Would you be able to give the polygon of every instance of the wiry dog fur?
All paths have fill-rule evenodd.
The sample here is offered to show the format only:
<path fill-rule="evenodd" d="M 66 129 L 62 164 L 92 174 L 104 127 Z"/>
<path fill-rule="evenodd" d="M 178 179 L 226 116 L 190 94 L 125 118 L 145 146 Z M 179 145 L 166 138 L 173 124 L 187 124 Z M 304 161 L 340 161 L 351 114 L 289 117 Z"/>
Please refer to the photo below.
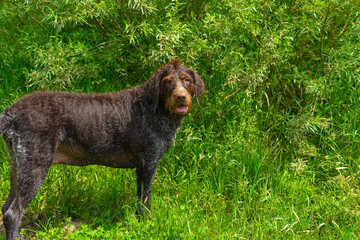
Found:
<path fill-rule="evenodd" d="M 27 206 L 31 202 L 45 178 L 51 165 L 56 164 L 64 164 L 81 166 L 95 164 L 118 168 L 136 168 L 137 184 L 137 199 L 139 212 L 143 213 L 143 206 L 150 210 L 151 192 L 152 184 L 158 162 L 174 142 L 177 130 L 181 121 L 188 113 L 192 104 L 193 95 L 196 101 L 203 91 L 204 84 L 200 77 L 191 69 L 180 64 L 179 60 L 173 60 L 160 69 L 147 81 L 135 88 L 112 93 L 100 94 L 85 94 L 58 92 L 38 92 L 26 95 L 4 111 L 0 116 L 0 130 L 6 142 L 11 159 L 11 186 L 9 195 L 2 208 L 3 218 L 7 239 L 12 240 L 18 238 L 21 220 Z"/>

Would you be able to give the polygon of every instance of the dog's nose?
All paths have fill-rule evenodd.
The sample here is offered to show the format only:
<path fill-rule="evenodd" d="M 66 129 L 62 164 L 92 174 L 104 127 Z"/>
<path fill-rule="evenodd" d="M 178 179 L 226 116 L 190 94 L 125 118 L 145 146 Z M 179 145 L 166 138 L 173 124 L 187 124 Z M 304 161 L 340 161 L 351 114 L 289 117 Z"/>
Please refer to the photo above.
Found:
<path fill-rule="evenodd" d="M 180 93 L 176 95 L 178 101 L 185 101 L 186 97 L 187 96 L 183 93 Z"/>

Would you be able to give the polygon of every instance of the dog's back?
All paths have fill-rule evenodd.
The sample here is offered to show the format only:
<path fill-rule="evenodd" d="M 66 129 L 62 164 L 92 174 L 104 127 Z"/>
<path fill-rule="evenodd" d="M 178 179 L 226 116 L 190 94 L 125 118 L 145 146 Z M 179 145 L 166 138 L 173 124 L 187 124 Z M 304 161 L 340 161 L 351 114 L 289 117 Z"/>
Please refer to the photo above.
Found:
<path fill-rule="evenodd" d="M 133 152 L 140 150 L 150 143 L 146 132 L 151 129 L 144 129 L 144 119 L 150 117 L 145 115 L 151 114 L 151 106 L 141 109 L 141 105 L 146 105 L 146 100 L 137 97 L 137 89 L 131 89 L 115 93 L 99 94 L 68 93 L 60 92 L 38 92 L 26 95 L 4 111 L 0 120 L 0 129 L 4 134 L 4 138 L 11 143 L 21 139 L 22 145 L 40 138 L 42 142 L 53 142 L 56 149 L 53 159 L 52 164 L 63 164 L 80 165 L 99 164 L 114 167 L 135 167 Z M 141 132 L 143 137 L 136 136 L 135 132 Z M 131 146 L 136 146 L 136 150 Z"/>
<path fill-rule="evenodd" d="M 125 117 L 134 101 L 131 95 L 133 95 L 132 90 L 125 90 L 116 93 L 98 94 L 73 93 L 63 92 L 37 92 L 25 95 L 12 105 L 5 110 L 3 114 L 14 123 L 18 123 L 15 127 L 20 130 L 28 130 L 31 126 L 38 131 L 51 131 L 55 127 L 60 128 L 68 124 L 67 128 L 72 125 L 85 126 L 89 123 L 96 121 L 99 126 L 109 115 L 121 115 L 120 119 Z"/>

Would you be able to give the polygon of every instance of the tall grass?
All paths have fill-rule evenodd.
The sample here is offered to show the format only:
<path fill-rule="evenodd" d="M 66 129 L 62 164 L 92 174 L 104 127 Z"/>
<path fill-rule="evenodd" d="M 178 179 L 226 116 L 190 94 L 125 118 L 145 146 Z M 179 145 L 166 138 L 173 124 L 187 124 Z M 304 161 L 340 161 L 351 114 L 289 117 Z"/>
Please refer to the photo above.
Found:
<path fill-rule="evenodd" d="M 0 3 L 0 108 L 3 109 L 24 94 L 38 90 L 56 90 L 82 92 L 106 92 L 132 87 L 144 81 L 171 57 L 180 57 L 185 64 L 196 69 L 205 81 L 206 89 L 200 106 L 196 105 L 181 127 L 175 144 L 159 164 L 153 187 L 152 221 L 140 221 L 136 220 L 135 171 L 95 166 L 81 167 L 53 166 L 41 189 L 27 209 L 23 223 L 23 233 L 33 239 L 313 239 L 357 239 L 360 235 L 360 146 L 359 69 L 360 41 L 358 32 L 360 7 L 357 1 L 187 1 L 137 1 L 26 1 L 4 1 Z M 9 160 L 2 140 L 0 154 L 0 205 L 5 202 L 9 188 Z M 79 223 L 81 227 L 74 229 L 75 223 Z"/>

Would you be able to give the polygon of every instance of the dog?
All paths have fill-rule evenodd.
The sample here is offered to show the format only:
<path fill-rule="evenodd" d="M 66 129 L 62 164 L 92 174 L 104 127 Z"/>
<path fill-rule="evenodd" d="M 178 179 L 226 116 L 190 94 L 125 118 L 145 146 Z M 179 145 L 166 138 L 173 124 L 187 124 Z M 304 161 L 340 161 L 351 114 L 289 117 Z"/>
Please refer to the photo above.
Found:
<path fill-rule="evenodd" d="M 152 185 L 158 162 L 174 143 L 177 131 L 182 120 L 188 115 L 194 99 L 198 102 L 204 88 L 204 83 L 200 76 L 193 70 L 181 64 L 179 59 L 170 61 L 151 76 L 149 80 L 134 88 L 111 93 L 97 94 L 58 92 L 36 92 L 24 96 L 5 110 L 0 116 L 0 132 L 5 140 L 11 160 L 10 174 L 11 180 L 10 192 L 6 201 L 2 208 L 3 220 L 7 239 L 12 240 L 18 238 L 22 218 L 26 209 L 36 194 L 44 180 L 51 165 L 60 164 L 81 166 L 90 165 L 103 165 L 116 168 L 135 168 L 137 180 L 137 212 L 148 218 L 150 209 Z"/>

